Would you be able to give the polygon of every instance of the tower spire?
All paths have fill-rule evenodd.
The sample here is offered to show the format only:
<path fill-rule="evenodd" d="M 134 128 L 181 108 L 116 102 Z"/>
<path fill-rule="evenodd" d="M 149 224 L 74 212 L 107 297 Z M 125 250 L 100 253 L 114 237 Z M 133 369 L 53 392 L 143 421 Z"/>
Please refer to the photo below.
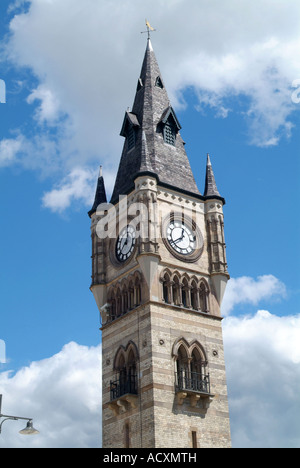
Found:
<path fill-rule="evenodd" d="M 104 180 L 102 170 L 102 166 L 100 166 L 98 179 L 96 191 L 94 201 L 92 208 L 88 213 L 89 217 L 90 217 L 96 212 L 99 205 L 103 203 L 107 203 L 107 198 L 106 193 Z"/>
<path fill-rule="evenodd" d="M 220 194 L 217 188 L 216 182 L 215 181 L 215 177 L 213 171 L 209 154 L 207 154 L 206 178 L 205 185 L 204 196 L 207 197 L 215 196 L 220 197 Z"/>
<path fill-rule="evenodd" d="M 134 189 L 134 181 L 138 175 L 146 171 L 154 175 L 160 184 L 181 190 L 188 191 L 192 194 L 200 195 L 188 159 L 180 133 L 181 127 L 174 110 L 171 106 L 167 92 L 150 39 L 148 38 L 145 54 L 137 86 L 136 94 L 131 112 L 126 112 L 121 132 L 121 136 L 125 137 L 125 141 L 114 188 L 111 203 L 117 203 L 120 195 L 125 195 Z M 145 141 L 147 150 L 145 154 Z M 144 168 L 147 161 L 147 169 Z"/>

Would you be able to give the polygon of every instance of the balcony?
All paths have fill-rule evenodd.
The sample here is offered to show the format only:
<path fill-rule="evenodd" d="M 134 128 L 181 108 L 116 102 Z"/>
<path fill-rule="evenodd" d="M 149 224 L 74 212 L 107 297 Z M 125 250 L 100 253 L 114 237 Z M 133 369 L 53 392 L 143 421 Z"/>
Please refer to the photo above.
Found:
<path fill-rule="evenodd" d="M 195 407 L 200 399 L 208 399 L 210 402 L 213 397 L 211 393 L 210 384 L 210 379 L 209 374 L 201 374 L 193 372 L 189 373 L 183 372 L 176 373 L 175 374 L 175 391 L 177 396 L 177 400 L 178 404 L 182 405 L 185 399 L 185 398 L 189 397 L 191 406 Z"/>
<path fill-rule="evenodd" d="M 117 399 L 123 396 L 123 395 L 130 394 L 137 395 L 137 380 L 135 375 L 131 375 L 125 379 L 123 378 L 119 378 L 115 381 L 111 381 L 110 384 L 110 400 L 112 401 Z"/>
<path fill-rule="evenodd" d="M 120 377 L 116 380 L 110 382 L 110 399 L 109 408 L 113 411 L 115 415 L 126 412 L 127 410 L 132 409 L 137 407 L 138 395 L 137 379 L 136 375 L 131 375 L 125 379 L 122 377 Z"/>

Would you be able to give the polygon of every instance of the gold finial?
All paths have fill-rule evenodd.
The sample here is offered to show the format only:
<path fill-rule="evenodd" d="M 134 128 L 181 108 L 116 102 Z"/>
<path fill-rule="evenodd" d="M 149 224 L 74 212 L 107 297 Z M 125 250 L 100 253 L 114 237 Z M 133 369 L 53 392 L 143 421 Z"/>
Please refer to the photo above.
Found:
<path fill-rule="evenodd" d="M 146 18 L 145 22 L 146 22 L 147 31 L 140 32 L 143 34 L 144 33 L 148 33 L 148 39 L 150 39 L 150 35 L 152 31 L 153 32 L 157 30 L 153 28 L 150 24 L 148 20 Z"/>

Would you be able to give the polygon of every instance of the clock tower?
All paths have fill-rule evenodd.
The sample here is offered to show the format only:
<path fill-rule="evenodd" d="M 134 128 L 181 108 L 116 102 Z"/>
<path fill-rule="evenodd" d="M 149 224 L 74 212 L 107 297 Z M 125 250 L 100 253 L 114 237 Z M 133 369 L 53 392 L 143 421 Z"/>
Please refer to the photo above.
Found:
<path fill-rule="evenodd" d="M 121 131 L 125 141 L 111 200 L 107 203 L 103 177 L 100 171 L 94 204 L 90 212 L 92 244 L 92 281 L 91 288 L 101 315 L 102 344 L 103 448 L 223 448 L 231 446 L 224 354 L 223 350 L 221 304 L 228 278 L 224 234 L 223 209 L 225 201 L 218 191 L 209 155 L 207 157 L 205 188 L 202 196 L 196 184 L 180 133 L 181 126 L 169 99 L 149 37 L 144 59 L 138 82 L 132 110 L 126 112 Z"/>

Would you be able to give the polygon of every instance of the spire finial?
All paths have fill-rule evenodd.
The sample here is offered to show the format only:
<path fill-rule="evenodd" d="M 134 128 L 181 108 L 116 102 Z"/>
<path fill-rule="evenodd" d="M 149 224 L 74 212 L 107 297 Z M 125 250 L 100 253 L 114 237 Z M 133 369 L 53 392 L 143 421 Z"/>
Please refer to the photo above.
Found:
<path fill-rule="evenodd" d="M 216 185 L 215 178 L 212 167 L 209 153 L 207 153 L 207 161 L 206 176 L 205 185 L 204 196 L 216 196 L 220 197 L 218 190 Z"/>
<path fill-rule="evenodd" d="M 99 178 L 103 176 L 102 166 L 101 164 L 99 171 Z"/>
<path fill-rule="evenodd" d="M 153 32 L 157 30 L 153 28 L 150 24 L 148 20 L 146 18 L 145 22 L 146 22 L 147 31 L 140 32 L 142 33 L 140 34 L 147 33 L 148 35 L 148 41 L 150 41 L 151 37 L 151 32 Z"/>

